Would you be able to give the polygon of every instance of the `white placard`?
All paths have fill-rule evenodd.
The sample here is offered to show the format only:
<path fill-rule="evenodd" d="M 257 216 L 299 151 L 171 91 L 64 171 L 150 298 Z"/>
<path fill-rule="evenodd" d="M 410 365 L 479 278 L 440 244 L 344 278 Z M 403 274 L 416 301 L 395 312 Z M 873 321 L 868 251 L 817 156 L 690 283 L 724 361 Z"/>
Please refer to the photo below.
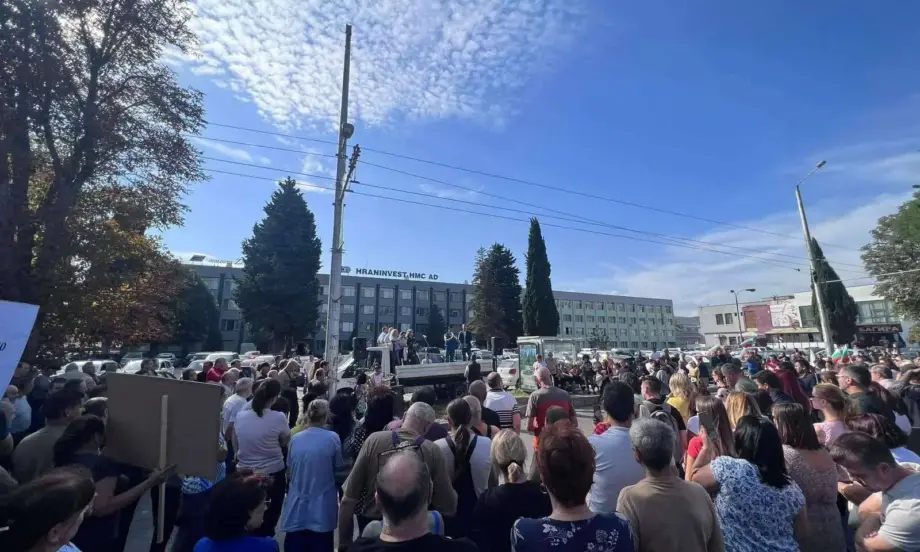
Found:
<path fill-rule="evenodd" d="M 5 301 L 0 301 L 0 390 L 5 390 L 11 379 L 27 343 L 38 313 L 39 307 L 35 305 Z"/>

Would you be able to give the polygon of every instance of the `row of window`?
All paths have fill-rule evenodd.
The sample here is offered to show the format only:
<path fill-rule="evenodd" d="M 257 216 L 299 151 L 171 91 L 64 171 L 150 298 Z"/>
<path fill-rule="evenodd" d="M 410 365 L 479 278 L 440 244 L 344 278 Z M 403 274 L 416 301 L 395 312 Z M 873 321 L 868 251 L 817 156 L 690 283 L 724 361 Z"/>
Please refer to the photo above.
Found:
<path fill-rule="evenodd" d="M 377 311 L 379 316 L 393 316 L 395 312 L 395 307 L 391 305 L 381 305 Z M 344 315 L 355 313 L 355 304 L 341 304 L 341 313 Z M 375 315 L 375 309 L 374 305 L 361 305 L 361 315 Z M 416 307 L 414 310 L 416 316 L 428 316 L 430 308 L 424 307 Z M 412 307 L 406 306 L 400 306 L 400 316 L 411 316 L 413 312 Z M 453 319 L 461 317 L 461 309 L 449 309 L 449 317 Z M 321 303 L 319 312 L 328 313 L 328 303 Z M 473 318 L 471 309 L 468 313 L 468 317 Z"/>
<path fill-rule="evenodd" d="M 716 325 L 731 325 L 733 322 L 733 313 L 715 314 L 715 321 Z"/>
<path fill-rule="evenodd" d="M 674 330 L 644 330 L 639 330 L 635 329 L 611 329 L 607 330 L 603 329 L 598 329 L 600 332 L 612 337 L 626 337 L 630 335 L 643 338 L 652 337 L 675 337 Z M 572 328 L 565 325 L 562 329 L 562 335 L 573 335 L 573 330 L 575 335 L 586 335 L 586 333 L 593 333 L 594 329 L 590 331 L 585 328 L 581 327 Z"/>
<path fill-rule="evenodd" d="M 395 295 L 395 288 L 380 287 L 380 297 L 384 299 L 393 299 Z M 376 287 L 361 287 L 361 296 L 364 298 L 374 298 L 376 294 Z M 430 296 L 429 290 L 415 290 L 416 298 L 419 301 L 428 301 Z M 354 297 L 356 293 L 356 286 L 343 286 L 342 291 L 342 296 L 347 297 Z M 409 289 L 399 289 L 400 300 L 412 300 L 412 296 L 413 290 Z M 447 292 L 443 291 L 434 291 L 434 300 L 438 302 L 446 302 L 448 297 Z M 462 294 L 458 292 L 450 292 L 450 302 L 453 304 L 462 302 Z M 328 295 L 328 286 L 320 286 L 319 291 L 319 296 L 324 296 Z M 469 303 L 472 297 L 468 294 L 466 299 Z"/>
<path fill-rule="evenodd" d="M 612 324 L 627 324 L 634 325 L 639 324 L 644 325 L 648 324 L 654 326 L 659 325 L 666 326 L 673 325 L 672 319 L 648 319 L 632 317 L 625 317 L 585 315 L 580 315 L 562 314 L 562 322 L 572 322 L 581 323 L 585 322 L 589 323 Z"/>
<path fill-rule="evenodd" d="M 634 312 L 660 314 L 672 314 L 672 306 L 651 306 L 631 304 L 597 301 L 567 300 L 561 299 L 555 301 L 558 308 L 569 309 L 574 307 L 575 310 L 600 310 L 624 312 Z"/>

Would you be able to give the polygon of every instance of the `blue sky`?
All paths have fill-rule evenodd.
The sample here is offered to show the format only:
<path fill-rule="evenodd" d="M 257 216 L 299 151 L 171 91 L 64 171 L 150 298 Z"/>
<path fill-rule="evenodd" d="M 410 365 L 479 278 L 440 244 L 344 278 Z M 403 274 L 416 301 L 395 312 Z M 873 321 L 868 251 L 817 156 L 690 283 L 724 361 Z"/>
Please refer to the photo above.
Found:
<path fill-rule="evenodd" d="M 351 142 L 366 148 L 361 160 L 471 188 L 466 191 L 360 164 L 357 179 L 385 190 L 354 186 L 359 191 L 424 202 L 418 206 L 351 194 L 346 207 L 346 266 L 440 273 L 442 281 L 469 280 L 476 248 L 500 241 L 516 252 L 522 269 L 528 224 L 458 212 L 458 208 L 525 219 L 488 194 L 511 197 L 546 209 L 507 204 L 510 208 L 541 214 L 556 289 L 672 298 L 679 313 L 691 313 L 697 305 L 730 302 L 729 288 L 755 287 L 764 296 L 807 288 L 804 253 L 793 193 L 794 184 L 823 158 L 829 163 L 803 186 L 814 234 L 825 248 L 843 278 L 863 277 L 858 252 L 878 217 L 894 211 L 920 180 L 920 71 L 918 67 L 920 4 L 904 2 L 879 7 L 860 2 L 601 2 L 585 0 L 447 0 L 427 4 L 413 0 L 345 1 L 197 0 L 193 27 L 201 40 L 197 57 L 168 56 L 183 82 L 205 91 L 208 121 L 332 141 L 338 115 L 345 22 L 354 23 L 351 112 L 357 131 Z M 210 158 L 254 164 L 256 168 L 207 159 L 206 168 L 270 178 L 298 177 L 316 217 L 327 265 L 332 223 L 331 195 L 310 186 L 331 186 L 331 181 L 298 176 L 296 172 L 333 176 L 335 159 L 310 155 L 335 153 L 333 145 L 211 126 L 197 145 Z M 220 259 L 235 259 L 272 192 L 272 182 L 213 173 L 211 181 L 194 185 L 185 201 L 190 209 L 184 227 L 166 230 L 165 245 L 180 257 L 199 252 Z M 661 241 L 602 224 L 711 242 L 718 253 L 548 227 L 548 223 Z M 369 149 L 383 150 L 554 186 L 556 191 L 385 156 Z M 565 189 L 771 232 L 766 233 L 565 193 Z M 230 140 L 294 151 L 216 142 Z M 430 194 L 437 198 L 404 195 L 401 191 Z"/>

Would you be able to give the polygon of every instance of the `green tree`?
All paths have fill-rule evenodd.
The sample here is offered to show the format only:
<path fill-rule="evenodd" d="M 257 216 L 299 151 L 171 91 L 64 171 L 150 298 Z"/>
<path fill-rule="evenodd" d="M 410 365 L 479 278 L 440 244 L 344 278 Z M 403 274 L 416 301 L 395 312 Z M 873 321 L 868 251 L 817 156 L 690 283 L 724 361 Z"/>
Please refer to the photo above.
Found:
<path fill-rule="evenodd" d="M 241 309 L 245 320 L 252 327 L 270 332 L 273 337 L 273 350 L 291 349 L 294 343 L 302 340 L 316 328 L 319 312 L 319 284 L 316 276 L 320 266 L 321 242 L 316 233 L 315 219 L 295 181 L 288 178 L 279 184 L 265 208 L 265 218 L 254 226 L 253 236 L 243 242 L 244 274 L 235 291 L 235 298 Z"/>
<path fill-rule="evenodd" d="M 875 292 L 893 303 L 897 312 L 904 317 L 913 320 L 920 320 L 920 272 L 903 272 L 909 270 L 915 270 L 920 256 L 920 190 L 911 199 L 900 206 L 897 212 L 880 218 L 876 227 L 871 233 L 872 241 L 862 248 L 862 259 L 868 273 L 876 278 Z"/>
<path fill-rule="evenodd" d="M 440 309 L 436 304 L 432 303 L 431 309 L 429 310 L 427 324 L 427 332 L 429 345 L 436 347 L 444 347 L 444 335 L 446 331 L 446 322 Z"/>
<path fill-rule="evenodd" d="M 812 245 L 816 268 L 814 275 L 812 305 L 815 313 L 818 313 L 816 290 L 821 290 L 823 302 L 828 314 L 831 333 L 832 342 L 836 344 L 849 344 L 855 339 L 856 329 L 856 321 L 858 313 L 856 302 L 849 293 L 836 272 L 829 263 L 816 239 L 812 238 Z"/>
<path fill-rule="evenodd" d="M 222 339 L 219 328 L 219 320 L 220 316 L 217 303 L 213 293 L 197 274 L 187 271 L 187 282 L 177 305 L 175 341 L 181 345 L 181 356 L 187 355 L 195 344 L 201 343 L 209 350 L 218 350 L 223 348 Z M 218 339 L 215 348 L 212 333 L 216 333 Z"/>
<path fill-rule="evenodd" d="M 520 272 L 516 265 L 516 259 L 509 249 L 502 244 L 494 243 L 489 250 L 481 248 L 477 253 L 473 282 L 472 318 L 469 325 L 472 332 L 481 340 L 488 340 L 491 336 L 499 337 L 505 346 L 513 346 L 522 332 L 523 326 L 521 307 L 521 297 Z"/>
<path fill-rule="evenodd" d="M 523 330 L 525 335 L 538 336 L 557 335 L 559 326 L 559 315 L 553 294 L 550 275 L 551 267 L 547 255 L 545 243 L 538 220 L 534 217 L 531 221 L 528 243 L 528 249 L 525 257 L 526 271 L 526 277 L 523 304 Z"/>

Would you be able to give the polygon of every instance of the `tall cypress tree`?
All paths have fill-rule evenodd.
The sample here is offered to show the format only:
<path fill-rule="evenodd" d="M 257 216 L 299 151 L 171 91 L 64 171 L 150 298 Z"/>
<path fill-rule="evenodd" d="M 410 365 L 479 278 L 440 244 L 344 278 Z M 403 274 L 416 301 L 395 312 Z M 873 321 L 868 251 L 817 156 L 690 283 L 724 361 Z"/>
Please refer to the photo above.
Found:
<path fill-rule="evenodd" d="M 295 181 L 289 178 L 280 183 L 265 208 L 265 218 L 254 226 L 252 237 L 243 242 L 244 274 L 235 291 L 235 298 L 241 309 L 244 318 L 255 331 L 264 330 L 272 335 L 274 351 L 282 347 L 289 350 L 316 328 L 319 311 L 317 272 L 320 266 L 321 242 L 316 233 L 315 219 Z"/>
<path fill-rule="evenodd" d="M 857 329 L 856 323 L 858 312 L 856 302 L 848 292 L 836 272 L 830 265 L 816 239 L 812 238 L 812 247 L 815 260 L 815 273 L 812 288 L 813 293 L 812 305 L 817 319 L 818 311 L 816 291 L 821 290 L 824 304 L 828 314 L 832 340 L 834 344 L 849 344 L 854 340 Z"/>
<path fill-rule="evenodd" d="M 523 330 L 525 335 L 536 336 L 548 336 L 557 335 L 559 324 L 559 314 L 554 299 L 551 282 L 551 266 L 547 255 L 545 243 L 538 220 L 534 216 L 531 220 L 528 242 L 528 249 L 525 257 L 526 271 L 526 278 L 523 305 Z"/>
<path fill-rule="evenodd" d="M 522 289 L 520 283 L 520 272 L 516 265 L 516 259 L 509 249 L 502 244 L 494 243 L 489 250 L 481 249 L 477 252 L 476 265 L 473 278 L 474 296 L 471 306 L 473 314 L 470 324 L 471 329 L 480 341 L 488 340 L 491 336 L 499 337 L 506 346 L 515 345 L 517 337 L 521 335 L 523 327 L 521 304 Z"/>

